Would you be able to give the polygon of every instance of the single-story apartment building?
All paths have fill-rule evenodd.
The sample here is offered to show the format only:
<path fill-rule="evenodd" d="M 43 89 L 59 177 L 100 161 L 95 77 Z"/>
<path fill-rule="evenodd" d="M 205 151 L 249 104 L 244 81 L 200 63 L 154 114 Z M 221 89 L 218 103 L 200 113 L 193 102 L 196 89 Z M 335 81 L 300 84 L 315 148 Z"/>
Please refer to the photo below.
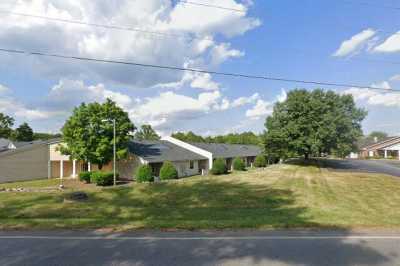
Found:
<path fill-rule="evenodd" d="M 117 161 L 116 169 L 121 178 L 132 179 L 137 168 L 141 165 L 147 164 L 151 166 L 153 171 L 154 176 L 158 176 L 163 162 L 168 161 L 172 162 L 177 170 L 179 177 L 190 176 L 200 174 L 206 174 L 212 167 L 213 161 L 218 158 L 224 158 L 230 168 L 233 158 L 238 157 L 242 158 L 250 166 L 258 154 L 261 154 L 261 150 L 258 146 L 247 145 L 208 144 L 192 143 L 186 143 L 170 137 L 157 141 L 140 141 L 132 140 L 128 145 L 129 154 L 126 159 Z M 68 177 L 77 178 L 80 172 L 87 171 L 94 171 L 98 170 L 98 166 L 89 162 L 83 162 L 71 159 L 68 155 L 64 155 L 59 152 L 58 147 L 64 143 L 59 139 L 54 140 L 34 142 L 22 146 L 0 151 L 0 183 L 5 182 L 49 178 L 63 178 Z M 103 166 L 102 171 L 112 171 L 112 163 Z"/>
<path fill-rule="evenodd" d="M 360 148 L 359 155 L 360 158 L 396 158 L 400 160 L 400 137 L 389 137 L 381 141 L 375 141 L 364 146 Z"/>

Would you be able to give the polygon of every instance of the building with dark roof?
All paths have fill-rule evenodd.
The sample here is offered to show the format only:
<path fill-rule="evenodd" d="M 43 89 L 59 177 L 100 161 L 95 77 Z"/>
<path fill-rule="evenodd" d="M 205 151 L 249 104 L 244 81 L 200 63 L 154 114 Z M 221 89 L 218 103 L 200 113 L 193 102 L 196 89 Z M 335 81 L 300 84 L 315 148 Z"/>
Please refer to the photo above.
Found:
<path fill-rule="evenodd" d="M 153 171 L 154 176 L 158 176 L 162 165 L 165 161 L 169 161 L 174 165 L 178 172 L 179 177 L 189 176 L 208 173 L 212 166 L 215 159 L 221 158 L 225 159 L 230 168 L 233 158 L 237 157 L 242 158 L 250 167 L 256 156 L 262 152 L 258 146 L 248 145 L 212 144 L 196 143 L 186 143 L 170 137 L 157 141 L 131 141 L 128 145 L 129 153 L 128 158 L 117 161 L 116 168 L 121 178 L 132 179 L 138 167 L 145 164 L 150 165 Z M 95 171 L 100 170 L 98 166 L 89 162 L 84 162 L 70 159 L 70 156 L 61 154 L 59 150 L 60 145 L 64 145 L 59 138 L 54 140 L 46 141 L 25 142 L 13 143 L 1 140 L 0 144 L 7 147 L 0 154 L 0 182 L 27 180 L 49 178 L 61 178 L 68 177 L 77 178 L 80 172 L 89 171 Z M 102 171 L 112 171 L 112 163 L 102 166 Z"/>
<path fill-rule="evenodd" d="M 381 141 L 374 141 L 373 143 L 369 143 L 364 146 L 360 148 L 359 157 L 364 158 L 396 158 L 400 160 L 400 137 L 388 137 Z"/>

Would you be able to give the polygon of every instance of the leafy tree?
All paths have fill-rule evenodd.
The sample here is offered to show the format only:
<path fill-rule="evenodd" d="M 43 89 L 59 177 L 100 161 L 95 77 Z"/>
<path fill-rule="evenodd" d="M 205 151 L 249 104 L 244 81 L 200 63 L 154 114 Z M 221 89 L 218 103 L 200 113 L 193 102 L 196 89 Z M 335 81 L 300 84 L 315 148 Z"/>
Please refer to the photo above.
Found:
<path fill-rule="evenodd" d="M 153 181 L 153 177 L 152 170 L 151 166 L 147 165 L 143 165 L 139 167 L 138 168 L 135 175 L 136 177 L 137 182 L 141 183 L 146 182 L 151 182 Z"/>
<path fill-rule="evenodd" d="M 267 118 L 265 126 L 267 130 L 264 138 L 265 149 L 268 155 L 281 158 L 295 154 L 304 156 L 307 160 L 310 156 L 336 151 L 339 154 L 343 155 L 354 149 L 358 138 L 362 135 L 361 123 L 368 113 L 362 109 L 357 108 L 351 95 L 343 95 L 337 94 L 331 91 L 326 92 L 320 89 L 312 91 L 302 90 L 295 90 L 289 93 L 286 101 L 275 105 L 273 115 Z"/>
<path fill-rule="evenodd" d="M 246 167 L 246 166 L 242 159 L 240 158 L 235 158 L 233 162 L 233 169 L 237 171 L 245 171 Z"/>
<path fill-rule="evenodd" d="M 179 132 L 175 133 L 174 132 L 171 136 L 182 141 L 187 142 L 205 142 L 204 138 L 201 136 L 195 134 L 191 131 L 190 131 L 186 133 Z"/>
<path fill-rule="evenodd" d="M 14 137 L 11 137 L 17 141 L 23 141 L 27 142 L 35 140 L 34 139 L 34 133 L 32 129 L 27 123 L 23 123 L 16 129 L 15 130 L 12 135 Z"/>
<path fill-rule="evenodd" d="M 151 126 L 152 125 L 142 125 L 140 130 L 135 134 L 135 139 L 140 140 L 159 140 L 160 138 L 160 137 L 154 130 Z"/>
<path fill-rule="evenodd" d="M 260 168 L 265 167 L 266 167 L 267 164 L 266 159 L 264 155 L 258 155 L 255 159 L 254 163 L 254 167 Z"/>
<path fill-rule="evenodd" d="M 358 147 L 360 148 L 366 145 L 367 145 L 371 144 L 375 142 L 375 140 L 378 142 L 385 140 L 387 137 L 388 139 L 388 134 L 384 132 L 376 131 L 372 132 L 369 135 L 360 137 L 359 141 L 358 142 Z"/>
<path fill-rule="evenodd" d="M 177 179 L 178 177 L 178 173 L 176 169 L 172 163 L 168 161 L 167 161 L 165 162 L 164 162 L 160 170 L 160 179 L 163 180 Z"/>
<path fill-rule="evenodd" d="M 172 138 L 173 137 L 186 142 L 216 143 L 237 144 L 245 144 L 260 145 L 262 142 L 262 138 L 252 132 L 244 132 L 239 134 L 237 133 L 231 133 L 227 135 L 210 136 L 204 137 L 197 135 L 192 132 L 185 133 L 179 132 L 172 134 Z"/>
<path fill-rule="evenodd" d="M 227 166 L 225 162 L 226 161 L 222 159 L 218 159 L 214 161 L 213 166 L 211 170 L 211 174 L 216 175 L 220 175 L 227 174 L 228 172 Z"/>
<path fill-rule="evenodd" d="M 0 138 L 10 138 L 10 137 L 12 133 L 12 127 L 14 124 L 14 120 L 13 118 L 2 113 L 0 113 Z"/>
<path fill-rule="evenodd" d="M 57 138 L 61 138 L 62 136 L 61 134 L 57 134 L 43 133 L 38 133 L 34 132 L 33 137 L 34 140 L 48 140 Z"/>
<path fill-rule="evenodd" d="M 118 107 L 115 102 L 108 99 L 104 104 L 94 103 L 87 104 L 83 103 L 78 107 L 73 110 L 73 114 L 66 122 L 62 130 L 63 135 L 62 139 L 66 146 L 59 147 L 62 153 L 68 155 L 73 159 L 89 162 L 97 164 L 101 170 L 102 166 L 110 162 L 113 157 L 113 125 L 112 120 L 116 119 L 116 138 L 117 158 L 121 159 L 126 157 L 128 153 L 127 144 L 131 137 L 130 134 L 136 129 L 130 120 L 128 114 Z"/>

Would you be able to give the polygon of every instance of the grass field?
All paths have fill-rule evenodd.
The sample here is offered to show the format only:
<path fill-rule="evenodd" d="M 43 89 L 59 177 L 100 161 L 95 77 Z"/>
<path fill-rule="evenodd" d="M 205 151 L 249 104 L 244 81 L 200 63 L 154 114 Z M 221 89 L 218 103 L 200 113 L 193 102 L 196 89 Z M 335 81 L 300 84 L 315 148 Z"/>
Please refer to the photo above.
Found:
<path fill-rule="evenodd" d="M 89 201 L 81 203 L 64 203 L 65 192 L 28 193 L 0 192 L 0 229 L 22 228 L 52 229 L 59 228 L 106 228 L 118 230 L 124 230 L 144 228 L 171 229 L 218 229 L 249 228 L 258 229 L 281 228 L 325 228 L 329 227 L 344 228 L 400 228 L 400 180 L 389 176 L 373 174 L 334 172 L 315 166 L 291 165 L 276 165 L 263 170 L 257 170 L 220 176 L 194 177 L 172 182 L 156 184 L 137 184 L 116 188 L 101 189 L 83 185 L 76 181 L 66 181 L 67 190 L 85 189 L 89 195 Z M 51 180 L 5 185 L 9 187 L 43 187 L 57 185 L 57 181 Z"/>

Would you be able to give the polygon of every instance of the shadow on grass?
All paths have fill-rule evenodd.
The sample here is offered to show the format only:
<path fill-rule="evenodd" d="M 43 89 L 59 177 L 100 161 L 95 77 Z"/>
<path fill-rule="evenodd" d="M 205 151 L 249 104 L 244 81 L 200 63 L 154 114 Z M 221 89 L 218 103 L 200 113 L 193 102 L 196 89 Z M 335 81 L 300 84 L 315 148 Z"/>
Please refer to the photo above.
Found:
<path fill-rule="evenodd" d="M 111 227 L 117 229 L 131 225 L 135 228 L 159 229 L 163 228 L 186 229 L 292 228 L 297 227 L 320 228 L 307 213 L 307 208 L 296 206 L 296 194 L 290 190 L 273 188 L 237 181 L 222 181 L 215 177 L 189 182 L 165 183 L 149 185 L 138 185 L 89 193 L 90 199 L 87 203 L 65 204 L 61 194 L 44 195 L 40 194 L 5 199 L 0 207 L 0 219 L 11 219 L 16 222 L 25 223 L 28 227 L 51 228 L 90 228 Z M 296 265 L 348 265 L 363 264 L 376 265 L 387 262 L 389 258 L 359 242 L 348 242 L 338 237 L 326 240 L 233 240 L 235 239 L 201 241 L 155 240 L 126 240 L 89 241 L 81 240 L 61 241 L 41 241 L 29 240 L 11 244 L 0 244 L 8 249 L 3 251 L 8 255 L 0 257 L 0 264 L 24 264 L 34 262 L 39 265 L 51 264 L 68 253 L 68 264 L 77 264 L 108 265 L 120 262 L 127 262 L 131 264 L 187 264 L 189 260 L 191 265 L 218 264 L 224 262 L 251 264 L 278 262 Z M 307 236 L 313 232 L 297 232 L 297 236 Z M 201 233 L 205 236 L 218 236 L 219 233 Z M 343 228 L 340 232 L 344 237 L 350 233 Z M 45 256 L 38 256 L 41 251 L 45 251 Z M 25 243 L 29 248 L 23 247 Z"/>

